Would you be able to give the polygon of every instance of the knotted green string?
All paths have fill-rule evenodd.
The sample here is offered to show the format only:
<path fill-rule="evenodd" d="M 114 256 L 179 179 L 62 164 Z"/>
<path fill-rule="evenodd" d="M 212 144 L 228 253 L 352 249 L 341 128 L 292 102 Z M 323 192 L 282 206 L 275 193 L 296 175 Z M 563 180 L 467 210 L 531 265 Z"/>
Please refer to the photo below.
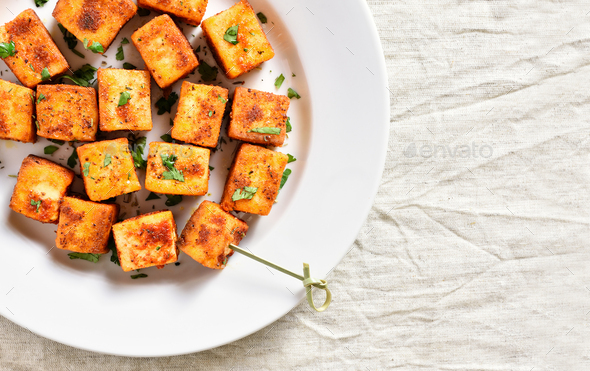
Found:
<path fill-rule="evenodd" d="M 305 263 L 303 264 L 304 268 L 304 275 L 302 276 L 257 256 L 235 245 L 231 244 L 230 243 L 229 248 L 250 258 L 266 265 L 274 269 L 291 276 L 303 282 L 303 284 L 306 289 L 306 296 L 309 304 L 315 311 L 321 312 L 327 309 L 331 302 L 332 295 L 330 291 L 327 287 L 327 281 L 313 278 L 310 277 L 310 271 L 309 264 Z M 318 308 L 314 305 L 312 290 L 313 287 L 320 289 L 325 290 L 326 294 L 326 298 L 324 304 Z"/>

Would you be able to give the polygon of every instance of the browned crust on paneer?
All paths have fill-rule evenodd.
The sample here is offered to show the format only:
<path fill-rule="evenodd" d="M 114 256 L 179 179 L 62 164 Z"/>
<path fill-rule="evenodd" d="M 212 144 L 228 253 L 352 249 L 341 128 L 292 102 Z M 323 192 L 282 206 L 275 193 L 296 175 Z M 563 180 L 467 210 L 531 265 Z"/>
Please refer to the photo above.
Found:
<path fill-rule="evenodd" d="M 289 107 L 290 101 L 287 96 L 279 95 L 248 88 L 236 87 L 232 107 L 231 118 L 228 130 L 228 136 L 231 138 L 248 142 L 279 147 L 283 145 L 286 135 L 286 128 L 287 112 Z M 270 128 L 280 128 L 280 134 L 269 134 L 250 132 L 250 130 L 263 127 Z"/>
<path fill-rule="evenodd" d="M 121 29 L 137 12 L 137 6 L 130 0 L 59 0 L 57 3 L 52 15 L 60 23 L 71 33 L 82 42 L 87 39 L 90 45 L 95 42 L 101 43 L 105 52 L 106 51 Z"/>
<path fill-rule="evenodd" d="M 73 197 L 64 197 L 61 204 L 56 243 L 56 248 L 82 253 L 103 254 L 109 252 L 108 243 L 112 225 L 116 222 L 119 212 L 119 205 L 115 204 L 104 204 L 87 201 Z"/>
<path fill-rule="evenodd" d="M 208 201 L 203 201 L 188 221 L 183 230 L 178 242 L 178 247 L 185 253 L 206 267 L 214 269 L 222 269 L 226 266 L 228 257 L 233 254 L 233 250 L 228 247 L 230 243 L 237 246 L 247 232 L 248 226 L 245 222 L 224 211 L 218 204 Z"/>
<path fill-rule="evenodd" d="M 26 216 L 44 223 L 57 223 L 59 215 L 59 209 L 61 201 L 68 191 L 74 178 L 74 172 L 52 161 L 32 155 L 30 155 L 23 160 L 11 199 L 9 207 L 13 210 Z"/>
<path fill-rule="evenodd" d="M 30 88 L 35 88 L 38 84 L 42 82 L 42 70 L 47 67 L 51 79 L 66 72 L 69 68 L 69 64 L 56 45 L 51 36 L 41 21 L 32 9 L 28 9 L 18 14 L 15 19 L 0 27 L 0 42 L 5 43 L 14 42 L 15 46 L 16 54 L 3 59 L 7 65 L 22 84 Z"/>
<path fill-rule="evenodd" d="M 116 196 L 133 192 L 140 190 L 141 188 L 135 169 L 135 165 L 130 153 L 128 140 L 125 138 L 118 138 L 120 139 L 108 140 L 86 144 L 77 148 L 77 153 L 79 158 L 81 175 L 84 182 L 85 189 L 88 196 L 92 201 L 102 201 Z M 110 155 L 111 163 L 105 166 L 105 160 Z M 86 175 L 85 169 L 88 169 Z"/>
<path fill-rule="evenodd" d="M 138 5 L 143 8 L 155 11 L 161 13 L 166 13 L 172 15 L 186 23 L 191 25 L 198 26 L 200 23 L 205 13 L 208 2 L 208 0 L 138 0 Z"/>
<path fill-rule="evenodd" d="M 147 190 L 158 193 L 195 196 L 204 195 L 208 192 L 208 183 L 210 175 L 209 165 L 210 149 L 187 145 L 173 144 L 165 142 L 151 142 L 149 145 L 149 151 L 147 161 L 147 165 L 145 186 Z M 163 164 L 161 154 L 171 154 L 177 156 L 174 167 L 182 173 L 184 178 L 184 182 L 172 179 L 164 179 L 163 173 L 170 171 Z"/>
<path fill-rule="evenodd" d="M 163 266 L 177 261 L 178 256 L 176 224 L 171 212 L 167 210 L 163 210 L 137 216 L 115 224 L 112 228 L 118 256 L 121 267 L 125 272 L 155 266 L 162 268 Z"/>
<path fill-rule="evenodd" d="M 255 145 L 244 143 L 240 147 L 230 169 L 226 182 L 221 202 L 221 206 L 224 210 L 229 211 L 236 210 L 261 215 L 268 215 L 278 194 L 283 171 L 288 161 L 288 156 L 282 153 L 274 151 Z M 232 202 L 232 196 L 239 188 L 241 193 L 245 186 L 258 188 L 252 199 L 243 199 Z"/>
<path fill-rule="evenodd" d="M 222 69 L 228 78 L 233 79 L 257 67 L 264 62 L 274 57 L 274 51 L 261 27 L 251 6 L 246 0 L 242 0 L 230 8 L 204 20 L 201 26 L 204 35 L 217 63 Z M 239 24 L 237 37 L 238 43 L 235 45 L 223 39 L 227 29 Z"/>
<path fill-rule="evenodd" d="M 147 68 L 158 85 L 163 89 L 168 87 L 175 82 L 191 73 L 198 65 L 198 60 L 193 51 L 187 39 L 174 22 L 166 13 L 153 19 L 145 25 L 134 32 L 131 36 L 132 41 L 140 53 L 145 63 Z"/>
<path fill-rule="evenodd" d="M 219 136 L 223 117 L 228 99 L 228 90 L 221 87 L 197 84 L 194 84 L 183 80 L 178 107 L 171 133 L 172 138 L 186 142 L 198 145 L 212 148 L 217 146 Z"/>
<path fill-rule="evenodd" d="M 37 134 L 42 137 L 53 139 L 69 141 L 95 141 L 98 125 L 98 108 L 95 88 L 61 84 L 58 85 L 40 85 L 37 89 L 36 102 L 36 115 L 38 123 L 38 127 Z"/>
<path fill-rule="evenodd" d="M 36 131 L 34 122 L 32 117 L 34 113 L 34 104 L 32 100 L 34 96 L 35 92 L 28 88 L 15 84 L 0 79 L 0 139 L 5 139 L 18 141 L 28 143 L 34 143 L 36 140 Z"/>
<path fill-rule="evenodd" d="M 137 70 L 113 69 L 104 69 L 100 68 L 97 73 L 99 98 L 100 131 L 107 131 L 128 130 L 133 131 L 148 131 L 152 129 L 150 76 L 149 71 Z M 128 92 L 131 96 L 127 103 L 121 106 L 118 105 L 120 97 L 122 92 Z"/>

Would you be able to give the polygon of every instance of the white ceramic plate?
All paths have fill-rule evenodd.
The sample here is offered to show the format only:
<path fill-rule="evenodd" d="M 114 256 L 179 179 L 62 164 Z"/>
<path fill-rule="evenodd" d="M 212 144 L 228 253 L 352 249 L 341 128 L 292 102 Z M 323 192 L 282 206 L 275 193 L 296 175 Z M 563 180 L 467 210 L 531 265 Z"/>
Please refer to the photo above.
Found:
<path fill-rule="evenodd" d="M 310 263 L 313 277 L 324 278 L 348 251 L 370 208 L 379 183 L 386 154 L 389 122 L 389 101 L 384 60 L 378 36 L 365 1 L 251 0 L 255 11 L 264 13 L 270 22 L 263 26 L 277 55 L 259 69 L 237 79 L 245 81 L 244 86 L 284 94 L 290 86 L 303 96 L 300 100 L 292 99 L 289 113 L 293 127 L 286 146 L 278 150 L 295 155 L 297 161 L 288 165 L 293 171 L 269 217 L 244 216 L 251 228 L 241 245 L 261 256 L 298 272 L 302 270 L 302 262 Z M 46 157 L 64 164 L 72 149 L 66 144 L 52 156 L 43 155 L 43 148 L 51 143 L 41 137 L 35 145 L 0 140 L 0 224 L 2 267 L 0 271 L 0 314 L 40 335 L 74 347 L 105 353 L 130 356 L 166 356 L 194 352 L 216 347 L 248 335 L 268 325 L 288 312 L 304 298 L 304 289 L 299 281 L 270 270 L 236 253 L 223 271 L 209 270 L 181 253 L 179 266 L 170 265 L 161 270 L 150 268 L 142 270 L 149 278 L 133 280 L 104 255 L 98 264 L 68 258 L 67 252 L 53 248 L 56 226 L 44 225 L 11 211 L 8 206 L 17 173 L 23 158 L 30 153 Z M 57 0 L 51 0 L 42 8 L 35 8 L 33 0 L 1 0 L 0 22 L 4 24 L 26 8 L 34 8 L 75 70 L 87 62 L 97 67 L 105 60 L 107 65 L 120 68 L 123 64 L 114 58 L 121 39 L 155 16 L 133 17 L 107 51 L 108 59 L 85 51 L 86 59 L 81 59 L 69 51 L 51 14 Z M 172 207 L 180 232 L 191 213 L 203 199 L 219 201 L 236 142 L 228 143 L 212 156 L 211 196 L 185 198 L 182 204 Z M 144 190 L 137 193 L 139 208 L 123 203 L 123 196 L 117 198 L 127 216 L 166 208 L 164 200 L 144 201 L 148 193 Z M 200 58 L 214 66 L 211 53 L 204 54 L 201 29 L 180 23 L 194 49 L 201 45 Z M 157 116 L 154 109 L 154 130 L 145 134 L 151 142 L 168 131 L 170 115 Z M 143 63 L 132 43 L 124 46 L 126 60 L 142 69 Z M 234 1 L 216 0 L 209 3 L 206 18 L 231 6 Z M 281 89 L 275 90 L 274 80 L 281 72 L 287 77 Z M 17 81 L 1 61 L 2 79 Z M 154 82 L 152 86 L 152 104 L 163 94 Z M 233 93 L 234 85 L 220 76 L 218 80 Z M 74 191 L 83 189 L 80 179 L 75 179 Z M 187 79 L 196 83 L 200 77 L 197 72 Z M 179 92 L 180 81 L 172 89 Z M 80 42 L 77 49 L 84 51 Z"/>

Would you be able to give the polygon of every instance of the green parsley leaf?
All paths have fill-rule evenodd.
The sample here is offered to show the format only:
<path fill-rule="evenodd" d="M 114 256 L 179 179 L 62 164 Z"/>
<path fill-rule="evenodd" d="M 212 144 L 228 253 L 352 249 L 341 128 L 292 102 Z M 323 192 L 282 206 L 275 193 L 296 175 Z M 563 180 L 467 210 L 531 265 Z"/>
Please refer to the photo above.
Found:
<path fill-rule="evenodd" d="M 238 43 L 237 37 L 238 33 L 239 24 L 238 24 L 227 29 L 224 35 L 224 40 L 234 45 Z"/>
<path fill-rule="evenodd" d="M 223 103 L 227 103 L 227 100 L 222 97 L 219 95 L 218 96 L 218 100 L 222 102 Z"/>
<path fill-rule="evenodd" d="M 109 240 L 108 247 L 111 251 L 111 254 L 110 261 L 114 263 L 115 264 L 120 266 L 120 262 L 119 261 L 115 243 L 113 239 L 111 237 Z"/>
<path fill-rule="evenodd" d="M 143 158 L 144 149 L 146 144 L 146 139 L 145 137 L 141 137 L 136 140 L 133 144 L 135 148 L 131 150 L 131 154 L 134 161 L 135 168 L 136 167 L 142 169 L 146 169 L 147 165 L 147 161 Z"/>
<path fill-rule="evenodd" d="M 125 60 L 124 59 L 124 51 L 122 46 L 119 46 L 117 50 L 116 56 L 116 60 L 119 61 Z"/>
<path fill-rule="evenodd" d="M 77 46 L 78 41 L 76 37 L 72 34 L 60 23 L 58 23 L 58 26 L 63 35 L 64 40 L 67 44 L 69 49 L 72 50 L 73 53 L 82 58 L 85 58 L 84 54 L 83 54 L 74 48 Z"/>
<path fill-rule="evenodd" d="M 39 213 L 39 209 L 41 205 L 41 200 L 36 201 L 31 199 L 30 202 L 30 203 L 32 206 L 36 206 L 36 211 L 34 212 Z"/>
<path fill-rule="evenodd" d="M 177 160 L 177 156 L 172 154 L 172 155 L 164 153 L 160 155 L 163 165 L 169 170 L 164 172 L 163 171 L 162 175 L 165 180 L 176 180 L 181 182 L 185 181 L 182 171 L 179 171 L 175 166 L 175 161 Z"/>
<path fill-rule="evenodd" d="M 103 164 L 103 167 L 106 167 L 112 163 L 112 158 L 111 154 L 107 153 L 105 156 Z"/>
<path fill-rule="evenodd" d="M 290 121 L 290 117 L 287 117 L 286 126 L 286 133 L 288 133 L 292 131 L 292 127 Z"/>
<path fill-rule="evenodd" d="M 156 249 L 156 251 L 159 251 L 161 248 L 161 246 L 157 246 Z"/>
<path fill-rule="evenodd" d="M 16 54 L 15 45 L 14 41 L 10 41 L 9 43 L 0 43 L 0 58 L 6 58 L 9 56 L 13 56 Z"/>
<path fill-rule="evenodd" d="M 67 161 L 68 166 L 72 168 L 75 168 L 77 164 L 78 156 L 77 152 L 75 148 L 74 147 L 72 153 L 69 157 Z"/>
<path fill-rule="evenodd" d="M 209 165 L 210 166 L 208 166 L 210 171 L 213 171 L 214 169 L 214 167 L 213 167 Z"/>
<path fill-rule="evenodd" d="M 61 145 L 65 144 L 65 141 L 61 140 L 52 139 L 48 139 L 49 141 L 57 144 L 61 146 Z"/>
<path fill-rule="evenodd" d="M 295 162 L 296 160 L 296 158 L 290 154 L 287 154 L 288 158 L 288 163 Z"/>
<path fill-rule="evenodd" d="M 94 78 L 97 69 L 89 64 L 86 64 L 74 72 L 74 76 L 64 75 L 60 77 L 69 79 L 79 86 L 87 87 L 90 86 L 91 82 Z"/>
<path fill-rule="evenodd" d="M 273 134 L 277 135 L 280 134 L 281 130 L 281 128 L 267 127 L 261 127 L 259 128 L 254 128 L 250 130 L 247 131 L 250 132 L 261 133 L 266 134 Z"/>
<path fill-rule="evenodd" d="M 260 13 L 257 13 L 257 16 L 262 24 L 266 24 L 267 22 L 267 18 L 262 12 L 258 12 Z"/>
<path fill-rule="evenodd" d="M 292 169 L 285 169 L 282 175 L 280 186 L 279 190 L 281 190 L 287 181 L 292 171 L 290 170 Z"/>
<path fill-rule="evenodd" d="M 121 42 L 122 46 L 123 45 L 129 44 L 129 40 L 125 37 Z"/>
<path fill-rule="evenodd" d="M 147 16 L 151 13 L 150 10 L 144 8 L 138 7 L 137 14 L 141 17 Z"/>
<path fill-rule="evenodd" d="M 181 195 L 166 195 L 167 199 L 167 200 L 165 203 L 166 206 L 174 206 L 178 204 L 183 200 Z"/>
<path fill-rule="evenodd" d="M 83 45 L 85 49 L 90 50 L 94 53 L 102 53 L 104 52 L 104 48 L 99 42 L 95 41 L 91 44 L 90 44 L 88 39 L 86 38 L 84 38 L 83 43 Z"/>
<path fill-rule="evenodd" d="M 161 199 L 161 197 L 156 194 L 157 193 L 151 192 L 150 193 L 146 199 L 146 201 L 158 199 Z"/>
<path fill-rule="evenodd" d="M 201 50 L 201 46 L 200 45 L 195 49 L 195 53 L 199 53 Z"/>
<path fill-rule="evenodd" d="M 126 62 L 123 64 L 123 68 L 127 70 L 134 70 L 138 68 L 132 64 Z"/>
<path fill-rule="evenodd" d="M 44 67 L 41 73 L 41 80 L 43 81 L 50 80 L 50 76 L 51 78 L 49 71 L 47 67 Z"/>
<path fill-rule="evenodd" d="M 47 3 L 48 0 L 36 0 L 34 1 L 36 6 L 37 7 L 41 7 L 46 3 Z"/>
<path fill-rule="evenodd" d="M 44 94 L 40 93 L 38 99 L 37 98 L 37 103 L 38 105 L 41 101 L 42 100 L 46 99 L 46 96 Z"/>
<path fill-rule="evenodd" d="M 18 178 L 18 176 L 16 175 L 9 174 L 8 176 L 12 178 Z"/>
<path fill-rule="evenodd" d="M 44 149 L 44 154 L 48 154 L 50 155 L 57 151 L 59 148 L 59 147 L 51 145 L 50 146 L 46 146 Z"/>
<path fill-rule="evenodd" d="M 208 113 L 208 116 L 211 117 L 212 116 L 214 112 L 210 110 Z"/>
<path fill-rule="evenodd" d="M 83 172 L 84 176 L 88 177 L 89 175 L 90 162 L 86 162 L 85 164 L 84 162 L 83 168 Z"/>
<path fill-rule="evenodd" d="M 279 74 L 281 75 L 275 79 L 275 83 L 274 84 L 277 89 L 279 89 L 283 83 L 285 79 L 284 75 L 283 74 Z"/>
<path fill-rule="evenodd" d="M 133 279 L 144 278 L 148 277 L 148 275 L 142 273 L 138 274 L 129 276 Z"/>
<path fill-rule="evenodd" d="M 237 201 L 243 199 L 252 199 L 258 189 L 257 187 L 253 187 L 245 186 L 243 190 L 239 188 L 235 190 L 234 194 L 232 196 L 232 201 Z"/>
<path fill-rule="evenodd" d="M 160 115 L 164 114 L 166 112 L 170 113 L 171 111 L 172 106 L 175 104 L 178 99 L 178 94 L 174 92 L 173 92 L 168 96 L 168 100 L 163 97 L 162 97 L 157 101 L 155 105 L 158 110 L 157 114 Z"/>
<path fill-rule="evenodd" d="M 243 50 L 244 52 L 248 52 L 249 49 L 248 48 L 244 48 Z"/>
<path fill-rule="evenodd" d="M 118 104 L 118 106 L 121 106 L 127 104 L 129 99 L 131 97 L 129 92 L 125 91 L 120 93 L 120 98 Z"/>
<path fill-rule="evenodd" d="M 295 98 L 300 99 L 301 97 L 296 91 L 291 88 L 288 88 L 288 98 L 290 99 Z"/>
<path fill-rule="evenodd" d="M 204 82 L 208 82 L 216 80 L 218 72 L 218 68 L 217 67 L 213 67 L 209 65 L 204 61 L 201 61 L 198 67 L 198 72 L 200 73 L 201 77 Z"/>
<path fill-rule="evenodd" d="M 96 263 L 99 261 L 100 254 L 82 253 L 75 252 L 73 253 L 69 253 L 68 255 L 72 260 L 75 259 L 79 259 L 86 260 L 91 262 Z"/>
<path fill-rule="evenodd" d="M 29 64 L 30 69 L 34 72 L 36 72 L 33 65 L 31 64 Z"/>
<path fill-rule="evenodd" d="M 160 137 L 163 141 L 170 143 L 174 142 L 173 141 L 173 139 L 170 134 L 165 134 Z"/>

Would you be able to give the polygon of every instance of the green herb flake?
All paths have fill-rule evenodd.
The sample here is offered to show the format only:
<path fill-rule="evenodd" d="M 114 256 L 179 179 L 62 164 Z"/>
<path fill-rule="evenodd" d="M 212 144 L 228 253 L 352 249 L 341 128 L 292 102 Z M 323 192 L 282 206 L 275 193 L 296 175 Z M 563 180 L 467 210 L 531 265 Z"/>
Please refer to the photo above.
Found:
<path fill-rule="evenodd" d="M 222 97 L 220 96 L 222 95 L 218 95 L 218 100 L 225 104 L 226 102 L 227 104 L 227 100 Z"/>
<path fill-rule="evenodd" d="M 208 116 L 211 117 L 212 116 L 214 112 L 210 110 L 208 113 Z"/>
<path fill-rule="evenodd" d="M 281 190 L 287 181 L 292 171 L 290 170 L 292 169 L 285 169 L 282 175 L 281 181 L 280 185 L 279 190 Z"/>
<path fill-rule="evenodd" d="M 38 99 L 37 98 L 37 103 L 38 105 L 41 101 L 42 100 L 46 99 L 46 96 L 44 94 L 40 93 Z"/>
<path fill-rule="evenodd" d="M 10 41 L 9 43 L 0 43 L 0 58 L 6 58 L 10 56 L 14 56 L 16 54 L 15 45 L 14 41 Z"/>
<path fill-rule="evenodd" d="M 34 212 L 39 213 L 39 210 L 42 202 L 41 200 L 37 200 L 37 201 L 31 199 L 30 202 L 30 203 L 32 206 L 36 206 L 36 211 Z"/>
<path fill-rule="evenodd" d="M 156 194 L 157 193 L 151 192 L 150 193 L 146 199 L 146 201 L 158 199 L 161 199 L 161 197 Z"/>
<path fill-rule="evenodd" d="M 84 38 L 83 43 L 83 45 L 85 49 L 90 50 L 94 53 L 104 53 L 104 48 L 99 42 L 95 41 L 91 44 L 87 38 Z"/>
<path fill-rule="evenodd" d="M 218 68 L 214 66 L 213 67 L 207 64 L 205 61 L 201 61 L 198 67 L 198 71 L 201 76 L 201 77 L 204 82 L 208 82 L 216 80 L 218 73 Z"/>
<path fill-rule="evenodd" d="M 83 168 L 83 172 L 84 176 L 88 177 L 89 175 L 90 162 L 86 162 L 85 164 L 84 162 Z"/>
<path fill-rule="evenodd" d="M 261 12 L 260 12 L 256 14 L 258 15 L 257 16 L 262 24 L 266 24 L 267 22 L 268 21 L 266 16 Z"/>
<path fill-rule="evenodd" d="M 281 128 L 269 127 L 260 127 L 258 128 L 254 128 L 247 131 L 248 132 L 253 132 L 257 133 L 270 134 L 279 135 L 281 132 Z"/>
<path fill-rule="evenodd" d="M 123 62 L 123 68 L 127 70 L 136 70 L 137 68 L 136 66 L 130 63 L 125 62 L 124 64 Z"/>
<path fill-rule="evenodd" d="M 137 13 L 140 17 L 142 17 L 150 15 L 151 11 L 147 9 L 139 7 L 138 6 Z"/>
<path fill-rule="evenodd" d="M 172 143 L 173 141 L 173 139 L 170 134 L 165 134 L 160 137 L 160 139 L 161 139 L 166 142 L 168 143 Z"/>
<path fill-rule="evenodd" d="M 125 37 L 121 42 L 121 45 L 124 45 L 129 44 L 129 40 Z"/>
<path fill-rule="evenodd" d="M 166 195 L 167 199 L 165 203 L 166 206 L 174 206 L 180 203 L 183 199 L 181 195 Z"/>
<path fill-rule="evenodd" d="M 295 73 L 292 73 L 292 77 L 296 77 Z"/>
<path fill-rule="evenodd" d="M 208 166 L 210 171 L 213 171 L 214 169 L 214 167 L 213 167 L 209 165 L 210 166 Z"/>
<path fill-rule="evenodd" d="M 9 174 L 8 176 L 12 178 L 18 178 L 18 176 L 16 175 Z"/>
<path fill-rule="evenodd" d="M 290 117 L 287 117 L 286 126 L 286 133 L 288 133 L 292 131 L 292 127 L 290 121 Z"/>
<path fill-rule="evenodd" d="M 74 76 L 65 75 L 60 78 L 66 78 L 71 80 L 77 85 L 81 86 L 86 87 L 90 86 L 90 82 L 94 79 L 95 73 L 98 69 L 88 64 L 86 64 L 74 72 Z"/>
<path fill-rule="evenodd" d="M 72 168 L 75 168 L 77 164 L 78 156 L 77 152 L 75 148 L 73 148 L 73 152 L 72 153 L 69 157 L 67 161 L 68 166 Z"/>
<path fill-rule="evenodd" d="M 44 67 L 41 73 L 41 80 L 43 81 L 50 80 L 51 75 L 47 67 Z"/>
<path fill-rule="evenodd" d="M 296 91 L 291 88 L 288 88 L 288 98 L 290 99 L 295 98 L 300 99 L 301 97 Z"/>
<path fill-rule="evenodd" d="M 297 159 L 293 156 L 291 154 L 287 154 L 288 158 L 288 163 L 295 162 Z"/>
<path fill-rule="evenodd" d="M 257 187 L 253 187 L 245 186 L 243 190 L 239 188 L 235 190 L 234 194 L 232 196 L 232 201 L 236 201 L 244 199 L 252 199 L 258 189 Z"/>
<path fill-rule="evenodd" d="M 199 45 L 195 50 L 196 54 L 197 53 L 201 51 L 201 46 Z"/>
<path fill-rule="evenodd" d="M 30 69 L 34 72 L 36 72 L 34 66 L 31 64 L 29 64 Z"/>
<path fill-rule="evenodd" d="M 69 253 L 68 255 L 70 259 L 79 259 L 86 260 L 95 263 L 99 262 L 100 254 L 83 253 L 75 252 L 73 253 Z"/>
<path fill-rule="evenodd" d="M 112 158 L 111 154 L 107 153 L 105 156 L 103 164 L 103 167 L 106 167 L 112 163 Z"/>
<path fill-rule="evenodd" d="M 169 170 L 162 173 L 163 179 L 168 180 L 174 180 L 182 182 L 186 181 L 185 180 L 182 171 L 179 171 L 175 166 L 175 161 L 177 160 L 177 156 L 172 154 L 160 154 L 163 165 Z"/>
<path fill-rule="evenodd" d="M 156 249 L 156 251 L 159 251 L 161 248 L 161 246 L 157 246 Z"/>
<path fill-rule="evenodd" d="M 145 278 L 149 276 L 143 273 L 141 273 L 139 274 L 129 276 L 132 278 L 130 279 L 134 279 Z"/>
<path fill-rule="evenodd" d="M 120 93 L 120 97 L 119 99 L 118 106 L 122 106 L 128 103 L 128 101 L 130 98 L 131 97 L 129 92 L 125 91 Z"/>
<path fill-rule="evenodd" d="M 48 2 L 48 0 L 47 0 L 36 0 L 34 1 L 37 8 L 38 7 L 44 7 L 42 6 Z"/>
<path fill-rule="evenodd" d="M 281 75 L 275 79 L 275 83 L 274 84 L 277 89 L 279 89 L 283 83 L 285 79 L 284 75 L 283 74 L 279 74 Z"/>
<path fill-rule="evenodd" d="M 118 47 L 116 55 L 116 59 L 117 61 L 121 61 L 124 60 L 124 51 L 122 45 Z"/>
<path fill-rule="evenodd" d="M 135 148 L 131 150 L 131 155 L 134 161 L 135 168 L 146 169 L 147 165 L 147 161 L 143 158 L 144 149 L 146 144 L 146 139 L 145 137 L 141 137 L 136 140 L 135 139 L 134 146 Z"/>
<path fill-rule="evenodd" d="M 238 24 L 227 29 L 224 35 L 224 40 L 234 45 L 238 44 L 237 36 L 238 34 L 239 24 Z"/>
<path fill-rule="evenodd" d="M 48 139 L 49 141 L 59 145 L 61 146 L 61 145 L 65 144 L 65 141 L 61 140 L 52 139 Z"/>
<path fill-rule="evenodd" d="M 119 261 L 115 243 L 113 239 L 111 239 L 113 238 L 109 239 L 108 247 L 111 251 L 111 254 L 110 261 L 114 263 L 115 264 L 120 266 L 120 262 Z"/>
<path fill-rule="evenodd" d="M 44 154 L 48 154 L 51 155 L 59 149 L 59 147 L 52 145 L 48 146 L 47 145 L 44 149 Z"/>
<path fill-rule="evenodd" d="M 160 115 L 164 114 L 166 112 L 170 113 L 172 107 L 176 102 L 179 98 L 177 93 L 173 92 L 168 96 L 168 100 L 163 97 L 162 97 L 157 101 L 155 105 L 158 110 L 157 114 Z"/>
<path fill-rule="evenodd" d="M 244 52 L 248 52 L 249 49 L 248 48 L 244 48 L 243 50 Z"/>

